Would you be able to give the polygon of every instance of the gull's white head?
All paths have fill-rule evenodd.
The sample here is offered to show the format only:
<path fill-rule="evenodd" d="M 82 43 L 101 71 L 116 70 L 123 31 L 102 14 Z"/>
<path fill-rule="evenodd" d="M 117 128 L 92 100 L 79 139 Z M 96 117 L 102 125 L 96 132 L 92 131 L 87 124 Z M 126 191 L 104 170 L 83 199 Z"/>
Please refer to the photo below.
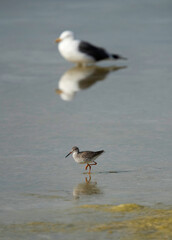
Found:
<path fill-rule="evenodd" d="M 62 41 L 66 39 L 74 39 L 74 33 L 71 31 L 66 31 L 62 32 L 60 36 L 58 36 L 60 37 L 56 39 L 55 42 L 57 42 L 57 43 Z"/>

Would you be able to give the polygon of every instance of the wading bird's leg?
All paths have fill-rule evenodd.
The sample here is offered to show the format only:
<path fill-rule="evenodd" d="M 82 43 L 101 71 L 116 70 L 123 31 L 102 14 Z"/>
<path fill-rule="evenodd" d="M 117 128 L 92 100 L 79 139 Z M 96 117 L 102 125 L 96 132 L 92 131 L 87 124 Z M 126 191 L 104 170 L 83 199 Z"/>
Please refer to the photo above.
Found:
<path fill-rule="evenodd" d="M 95 163 L 89 164 L 92 165 L 97 165 L 97 162 L 93 162 Z"/>
<path fill-rule="evenodd" d="M 89 174 L 91 173 L 91 167 L 92 163 L 91 165 L 89 164 L 88 163 L 89 169 L 88 175 Z"/>
<path fill-rule="evenodd" d="M 97 162 L 95 162 L 91 164 L 87 164 L 85 168 L 86 171 L 89 166 L 89 170 L 88 174 L 92 173 L 91 172 L 91 165 L 97 165 Z"/>
<path fill-rule="evenodd" d="M 89 165 L 88 163 L 85 167 L 85 169 L 86 171 Z"/>
<path fill-rule="evenodd" d="M 91 180 L 91 175 L 89 173 L 89 178 L 88 180 L 86 176 L 85 179 L 85 181 L 88 185 Z"/>

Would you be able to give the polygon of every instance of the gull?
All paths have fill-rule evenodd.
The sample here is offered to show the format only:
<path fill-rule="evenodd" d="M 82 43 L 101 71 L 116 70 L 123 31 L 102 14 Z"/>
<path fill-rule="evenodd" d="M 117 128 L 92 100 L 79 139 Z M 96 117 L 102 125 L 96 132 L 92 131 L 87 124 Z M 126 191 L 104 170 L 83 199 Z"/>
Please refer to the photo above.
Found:
<path fill-rule="evenodd" d="M 74 37 L 74 33 L 71 31 L 65 31 L 54 41 L 58 44 L 59 42 L 58 47 L 60 53 L 67 61 L 72 62 L 78 65 L 84 66 L 89 64 L 93 64 L 96 62 L 103 60 L 116 60 L 120 59 L 125 60 L 127 59 L 117 54 L 110 53 L 106 50 L 103 48 L 94 45 L 88 42 L 75 39 Z"/>

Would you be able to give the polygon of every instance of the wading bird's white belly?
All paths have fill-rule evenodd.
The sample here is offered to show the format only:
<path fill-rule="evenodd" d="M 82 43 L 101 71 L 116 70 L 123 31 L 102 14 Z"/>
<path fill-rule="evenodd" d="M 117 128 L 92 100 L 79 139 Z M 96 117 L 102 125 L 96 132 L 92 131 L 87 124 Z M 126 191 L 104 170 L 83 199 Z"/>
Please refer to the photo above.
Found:
<path fill-rule="evenodd" d="M 78 154 L 74 152 L 73 155 L 73 157 L 75 161 L 76 162 L 80 164 L 85 164 L 94 162 L 94 160 L 99 156 L 94 156 L 96 157 L 89 159 L 91 158 L 83 158 L 80 156 L 78 156 Z"/>

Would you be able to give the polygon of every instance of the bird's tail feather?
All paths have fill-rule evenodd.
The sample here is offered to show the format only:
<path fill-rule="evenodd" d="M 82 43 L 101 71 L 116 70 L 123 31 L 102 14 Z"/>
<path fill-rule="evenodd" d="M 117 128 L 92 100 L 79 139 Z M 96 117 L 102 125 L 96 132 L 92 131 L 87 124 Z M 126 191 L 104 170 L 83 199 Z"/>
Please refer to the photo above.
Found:
<path fill-rule="evenodd" d="M 119 59 L 123 60 L 127 60 L 128 59 L 120 55 L 116 54 L 113 54 L 111 55 L 112 59 L 117 59 L 115 60 Z"/>

